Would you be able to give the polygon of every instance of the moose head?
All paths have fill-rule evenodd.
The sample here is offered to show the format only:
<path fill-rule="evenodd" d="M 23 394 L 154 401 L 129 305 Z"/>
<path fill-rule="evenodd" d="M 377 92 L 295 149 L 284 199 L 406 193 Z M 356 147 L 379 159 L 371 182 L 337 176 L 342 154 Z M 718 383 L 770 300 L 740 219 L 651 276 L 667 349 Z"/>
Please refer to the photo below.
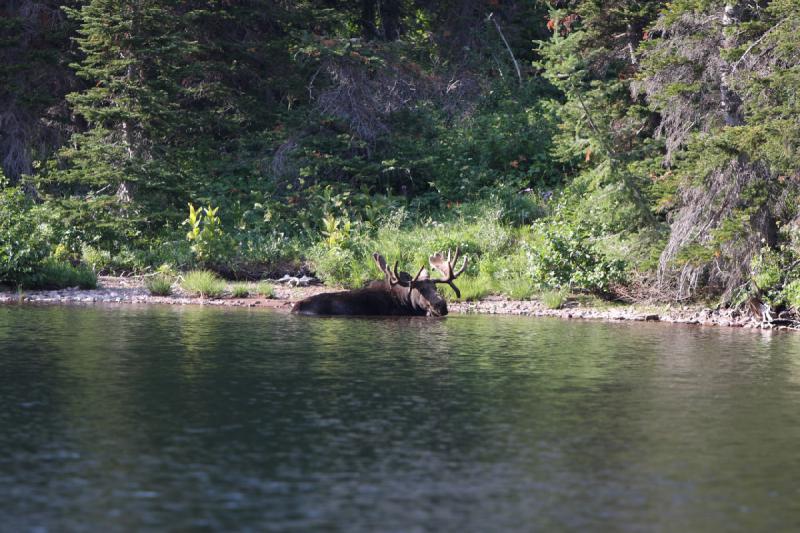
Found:
<path fill-rule="evenodd" d="M 385 258 L 376 252 L 373 257 L 379 269 L 384 273 L 386 289 L 392 292 L 402 305 L 409 307 L 418 313 L 434 316 L 443 316 L 448 313 L 446 301 L 439 294 L 436 288 L 437 284 L 447 283 L 459 298 L 461 293 L 453 281 L 463 273 L 467 265 L 467 258 L 465 257 L 460 269 L 454 273 L 455 265 L 459 257 L 460 252 L 457 247 L 453 257 L 448 249 L 446 260 L 440 251 L 429 257 L 430 266 L 442 274 L 443 278 L 431 278 L 424 264 L 413 278 L 407 272 L 397 272 L 398 262 L 394 263 L 393 268 L 389 269 Z"/>
<path fill-rule="evenodd" d="M 455 272 L 455 265 L 459 257 L 458 247 L 452 257 L 449 250 L 446 259 L 440 251 L 430 257 L 430 266 L 442 274 L 441 278 L 431 279 L 424 264 L 413 278 L 408 272 L 398 272 L 397 261 L 390 270 L 384 257 L 377 253 L 373 253 L 373 258 L 378 267 L 384 275 L 384 281 L 374 281 L 365 289 L 332 293 L 318 294 L 297 302 L 292 309 L 292 313 L 308 315 L 379 315 L 444 316 L 448 313 L 446 301 L 437 293 L 436 284 L 447 283 L 460 298 L 460 292 L 453 282 L 466 268 L 468 259 L 465 257 L 460 269 Z"/>

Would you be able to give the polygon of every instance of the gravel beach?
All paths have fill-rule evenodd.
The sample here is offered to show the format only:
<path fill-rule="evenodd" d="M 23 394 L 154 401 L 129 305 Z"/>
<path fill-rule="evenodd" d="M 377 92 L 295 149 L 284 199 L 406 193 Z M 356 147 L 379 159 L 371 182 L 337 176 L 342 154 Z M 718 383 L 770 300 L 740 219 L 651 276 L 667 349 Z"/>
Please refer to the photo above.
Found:
<path fill-rule="evenodd" d="M 755 329 L 800 330 L 800 323 L 784 323 L 778 324 L 762 323 L 743 311 L 731 309 L 713 309 L 697 306 L 671 305 L 613 305 L 601 308 L 586 305 L 569 298 L 562 309 L 548 309 L 537 300 L 511 300 L 504 297 L 491 296 L 479 301 L 461 302 L 450 302 L 449 309 L 451 314 L 462 313 L 491 314 L 615 321 L 645 321 Z M 115 304 L 213 305 L 218 306 L 271 308 L 289 313 L 293 303 L 312 294 L 342 290 L 323 286 L 292 287 L 275 283 L 274 298 L 255 296 L 244 298 L 225 297 L 221 298 L 201 298 L 189 295 L 176 286 L 172 296 L 154 296 L 149 294 L 142 277 L 125 277 L 99 276 L 97 289 L 81 290 L 74 288 L 46 291 L 12 291 L 0 292 L 0 304 L 80 304 L 84 305 Z"/>

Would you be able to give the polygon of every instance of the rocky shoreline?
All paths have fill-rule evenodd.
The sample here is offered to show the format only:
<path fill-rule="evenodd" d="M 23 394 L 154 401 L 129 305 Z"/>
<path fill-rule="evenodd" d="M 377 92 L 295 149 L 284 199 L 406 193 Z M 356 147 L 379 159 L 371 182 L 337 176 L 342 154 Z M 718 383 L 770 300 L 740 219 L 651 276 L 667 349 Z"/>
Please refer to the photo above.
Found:
<path fill-rule="evenodd" d="M 515 300 L 495 296 L 472 302 L 451 302 L 449 308 L 451 313 L 470 314 L 490 314 L 614 321 L 644 321 L 754 329 L 792 330 L 800 332 L 800 323 L 777 324 L 763 323 L 740 311 L 731 309 L 718 310 L 696 306 L 619 305 L 601 308 L 583 304 L 576 300 L 568 300 L 562 309 L 548 309 L 536 300 L 525 301 Z M 333 291 L 338 289 L 319 286 L 294 287 L 276 284 L 274 298 L 253 296 L 242 298 L 227 297 L 214 299 L 194 297 L 176 288 L 172 296 L 154 296 L 149 294 L 141 277 L 119 277 L 101 276 L 98 280 L 98 289 L 89 290 L 69 289 L 46 291 L 0 292 L 0 304 L 145 304 L 226 306 L 231 307 L 268 308 L 288 312 L 295 301 L 316 293 Z"/>

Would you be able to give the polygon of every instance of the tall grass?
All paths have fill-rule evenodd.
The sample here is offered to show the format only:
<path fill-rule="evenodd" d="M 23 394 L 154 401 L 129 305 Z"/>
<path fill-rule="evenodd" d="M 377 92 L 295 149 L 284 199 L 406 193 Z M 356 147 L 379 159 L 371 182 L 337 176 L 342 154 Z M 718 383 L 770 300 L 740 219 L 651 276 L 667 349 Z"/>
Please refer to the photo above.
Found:
<path fill-rule="evenodd" d="M 265 298 L 273 298 L 275 294 L 274 293 L 274 286 L 270 283 L 266 281 L 260 281 L 256 286 L 255 293 Z"/>
<path fill-rule="evenodd" d="M 235 298 L 247 298 L 250 294 L 250 285 L 243 283 L 239 283 L 232 286 L 231 292 Z"/>
<path fill-rule="evenodd" d="M 197 270 L 188 272 L 184 275 L 181 287 L 187 292 L 196 296 L 212 298 L 218 298 L 222 296 L 226 287 L 225 283 L 212 272 L 205 270 Z"/>
<path fill-rule="evenodd" d="M 459 289 L 461 294 L 461 300 L 466 301 L 478 300 L 495 292 L 493 281 L 485 276 L 478 276 L 476 277 L 461 277 L 455 282 Z M 448 289 L 441 289 L 445 291 L 447 299 L 451 300 L 455 300 L 455 295 Z"/>
<path fill-rule="evenodd" d="M 543 292 L 540 297 L 542 304 L 549 309 L 561 309 L 566 302 L 567 295 L 566 291 L 558 290 L 549 291 Z"/>
<path fill-rule="evenodd" d="M 373 252 L 380 252 L 392 266 L 398 260 L 398 269 L 414 274 L 423 264 L 427 266 L 429 256 L 436 251 L 460 248 L 462 254 L 470 258 L 468 269 L 459 280 L 458 285 L 466 284 L 470 287 L 463 296 L 479 297 L 495 290 L 489 278 L 479 282 L 474 279 L 479 273 L 478 262 L 482 255 L 497 257 L 512 251 L 515 239 L 514 230 L 501 222 L 499 215 L 491 209 L 478 216 L 451 216 L 449 220 L 443 221 L 424 220 L 412 221 L 407 220 L 402 210 L 376 225 L 356 225 L 350 232 L 346 240 L 335 246 L 323 241 L 314 246 L 309 253 L 309 259 L 317 275 L 326 283 L 344 285 L 350 287 L 359 287 L 369 280 L 380 279 L 382 275 L 371 257 Z"/>
<path fill-rule="evenodd" d="M 500 285 L 500 292 L 512 299 L 517 300 L 529 300 L 537 291 L 536 285 L 529 278 L 515 277 L 504 281 Z"/>
<path fill-rule="evenodd" d="M 172 278 L 163 274 L 159 274 L 147 279 L 145 285 L 151 295 L 160 296 L 169 296 L 172 292 Z"/>
<path fill-rule="evenodd" d="M 42 262 L 34 273 L 27 277 L 23 282 L 23 286 L 34 289 L 54 290 L 73 287 L 77 287 L 84 290 L 93 289 L 97 288 L 97 276 L 90 268 L 84 265 L 74 266 L 68 262 L 50 258 Z"/>

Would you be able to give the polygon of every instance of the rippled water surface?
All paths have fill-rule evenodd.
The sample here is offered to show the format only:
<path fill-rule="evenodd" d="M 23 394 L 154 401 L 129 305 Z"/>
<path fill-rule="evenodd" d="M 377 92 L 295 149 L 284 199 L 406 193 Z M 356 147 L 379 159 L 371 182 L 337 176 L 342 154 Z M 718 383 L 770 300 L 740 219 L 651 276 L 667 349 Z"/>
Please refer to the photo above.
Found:
<path fill-rule="evenodd" d="M 0 306 L 0 531 L 182 530 L 505 531 L 557 530 L 766 531 L 800 529 L 800 335 L 645 324 L 616 324 L 505 317 L 453 316 L 443 319 L 314 319 L 258 310 L 147 307 L 92 308 Z"/>

